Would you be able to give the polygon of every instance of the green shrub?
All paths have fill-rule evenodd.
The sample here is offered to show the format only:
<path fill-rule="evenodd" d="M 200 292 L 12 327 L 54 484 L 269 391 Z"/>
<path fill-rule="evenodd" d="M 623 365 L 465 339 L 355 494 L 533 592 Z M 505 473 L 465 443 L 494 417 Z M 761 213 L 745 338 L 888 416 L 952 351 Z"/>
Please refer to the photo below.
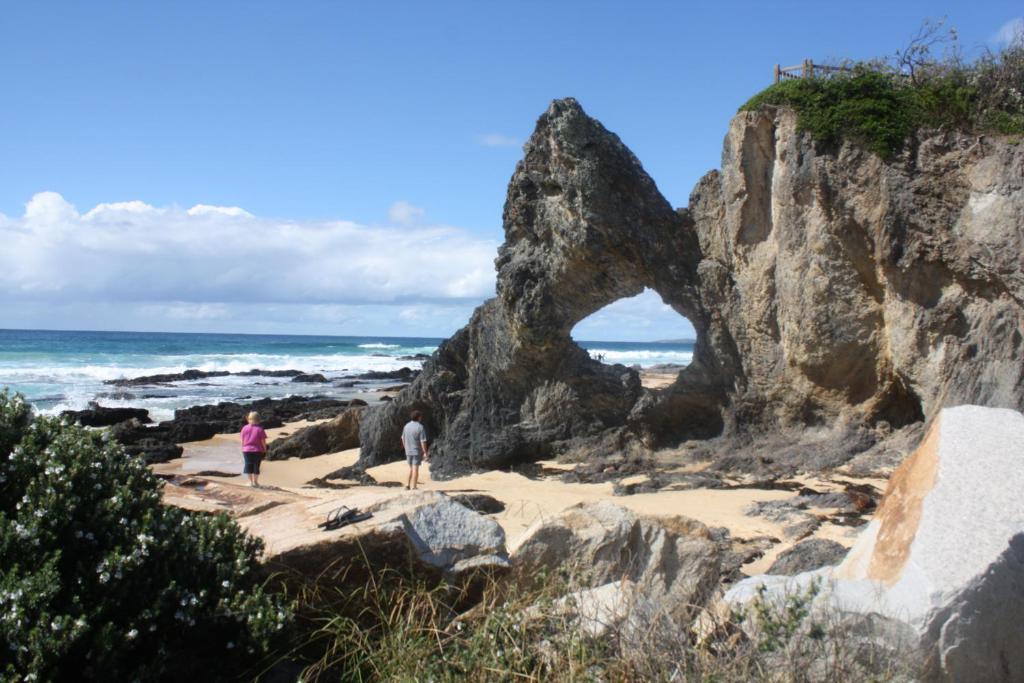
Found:
<path fill-rule="evenodd" d="M 6 680 L 158 680 L 202 673 L 204 681 L 230 675 L 266 649 L 273 634 L 283 626 L 287 614 L 279 599 L 268 596 L 257 583 L 259 541 L 248 537 L 227 516 L 194 514 L 161 504 L 160 484 L 140 459 L 126 455 L 119 445 L 104 442 L 103 436 L 52 418 L 35 418 L 25 400 L 0 393 L 0 650 L 0 675 Z"/>
<path fill-rule="evenodd" d="M 973 64 L 964 65 L 956 55 L 942 59 L 932 58 L 926 43 L 912 50 L 913 69 L 908 71 L 906 59 L 892 63 L 878 61 L 856 65 L 848 72 L 828 72 L 825 77 L 784 80 L 763 90 L 740 107 L 740 111 L 756 111 L 766 105 L 788 106 L 797 112 L 799 129 L 809 132 L 814 140 L 826 146 L 834 146 L 845 140 L 858 144 L 884 158 L 898 154 L 913 131 L 921 128 L 955 130 L 969 133 L 1012 135 L 1024 134 L 1024 46 L 1013 46 L 998 53 L 986 55 Z"/>
<path fill-rule="evenodd" d="M 917 121 L 914 103 L 907 91 L 896 86 L 890 76 L 879 72 L 862 71 L 851 76 L 828 79 L 800 79 L 786 80 L 772 86 L 755 96 L 741 107 L 741 111 L 755 111 L 766 105 L 785 105 L 797 110 L 799 127 L 810 132 L 814 139 L 826 145 L 836 145 L 844 139 L 851 139 L 886 159 L 901 148 L 905 139 L 915 128 Z"/>

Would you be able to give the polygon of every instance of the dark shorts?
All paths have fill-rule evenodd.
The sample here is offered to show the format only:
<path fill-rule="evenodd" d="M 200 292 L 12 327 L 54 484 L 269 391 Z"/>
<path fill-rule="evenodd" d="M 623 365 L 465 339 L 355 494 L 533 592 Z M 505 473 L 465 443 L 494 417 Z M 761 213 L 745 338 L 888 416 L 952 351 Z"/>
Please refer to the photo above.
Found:
<path fill-rule="evenodd" d="M 265 454 L 264 452 L 243 452 L 244 465 L 243 470 L 243 474 L 260 474 L 260 464 Z"/>
<path fill-rule="evenodd" d="M 422 453 L 418 453 L 414 455 L 406 454 L 407 462 L 410 466 L 418 466 L 422 464 Z"/>

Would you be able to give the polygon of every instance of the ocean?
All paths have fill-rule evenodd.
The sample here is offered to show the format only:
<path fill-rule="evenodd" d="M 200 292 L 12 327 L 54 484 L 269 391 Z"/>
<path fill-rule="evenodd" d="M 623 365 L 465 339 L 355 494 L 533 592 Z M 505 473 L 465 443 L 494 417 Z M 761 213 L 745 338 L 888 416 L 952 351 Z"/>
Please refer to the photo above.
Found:
<path fill-rule="evenodd" d="M 175 409 L 196 405 L 294 395 L 352 398 L 361 392 L 395 384 L 395 380 L 341 387 L 345 379 L 370 371 L 389 371 L 407 367 L 418 369 L 422 363 L 412 358 L 418 354 L 431 354 L 443 340 L 436 338 L 165 333 L 78 331 L 0 330 L 0 386 L 25 395 L 40 413 L 51 414 L 70 409 L 81 409 L 94 400 L 105 406 L 145 407 L 156 420 L 170 419 Z M 599 361 L 629 365 L 688 364 L 692 357 L 693 342 L 676 340 L 669 342 L 617 342 L 583 341 L 577 342 Z M 158 386 L 117 387 L 103 382 L 107 380 L 128 379 L 146 375 L 180 373 L 191 368 L 205 371 L 292 370 L 323 374 L 331 382 L 323 384 L 298 384 L 286 377 L 230 376 L 173 382 Z"/>

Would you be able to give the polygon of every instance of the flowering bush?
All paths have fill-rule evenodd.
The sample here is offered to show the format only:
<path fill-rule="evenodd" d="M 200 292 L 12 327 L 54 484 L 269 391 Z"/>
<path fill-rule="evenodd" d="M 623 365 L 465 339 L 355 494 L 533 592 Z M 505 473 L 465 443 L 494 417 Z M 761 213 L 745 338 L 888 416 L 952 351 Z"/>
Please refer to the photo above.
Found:
<path fill-rule="evenodd" d="M 260 541 L 247 536 L 227 516 L 195 514 L 161 504 L 160 484 L 140 459 L 126 455 L 121 447 L 94 433 L 53 418 L 36 418 L 22 397 L 0 395 L 0 679 L 153 680 L 202 673 L 202 681 L 242 670 L 246 660 L 268 649 L 271 636 L 284 625 L 288 612 L 279 599 L 265 593 L 257 581 Z"/>

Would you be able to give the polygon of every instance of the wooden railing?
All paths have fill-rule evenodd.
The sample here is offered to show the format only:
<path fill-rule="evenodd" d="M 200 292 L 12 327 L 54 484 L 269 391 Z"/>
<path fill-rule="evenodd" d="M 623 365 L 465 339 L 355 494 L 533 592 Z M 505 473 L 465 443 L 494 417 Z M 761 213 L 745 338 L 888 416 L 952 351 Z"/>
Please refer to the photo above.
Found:
<path fill-rule="evenodd" d="M 814 64 L 811 59 L 806 59 L 801 64 L 793 66 L 785 67 L 776 64 L 774 68 L 774 83 L 779 83 L 782 79 L 812 78 L 817 75 L 822 76 L 837 72 L 848 72 L 852 70 L 847 67 L 843 67 Z"/>

